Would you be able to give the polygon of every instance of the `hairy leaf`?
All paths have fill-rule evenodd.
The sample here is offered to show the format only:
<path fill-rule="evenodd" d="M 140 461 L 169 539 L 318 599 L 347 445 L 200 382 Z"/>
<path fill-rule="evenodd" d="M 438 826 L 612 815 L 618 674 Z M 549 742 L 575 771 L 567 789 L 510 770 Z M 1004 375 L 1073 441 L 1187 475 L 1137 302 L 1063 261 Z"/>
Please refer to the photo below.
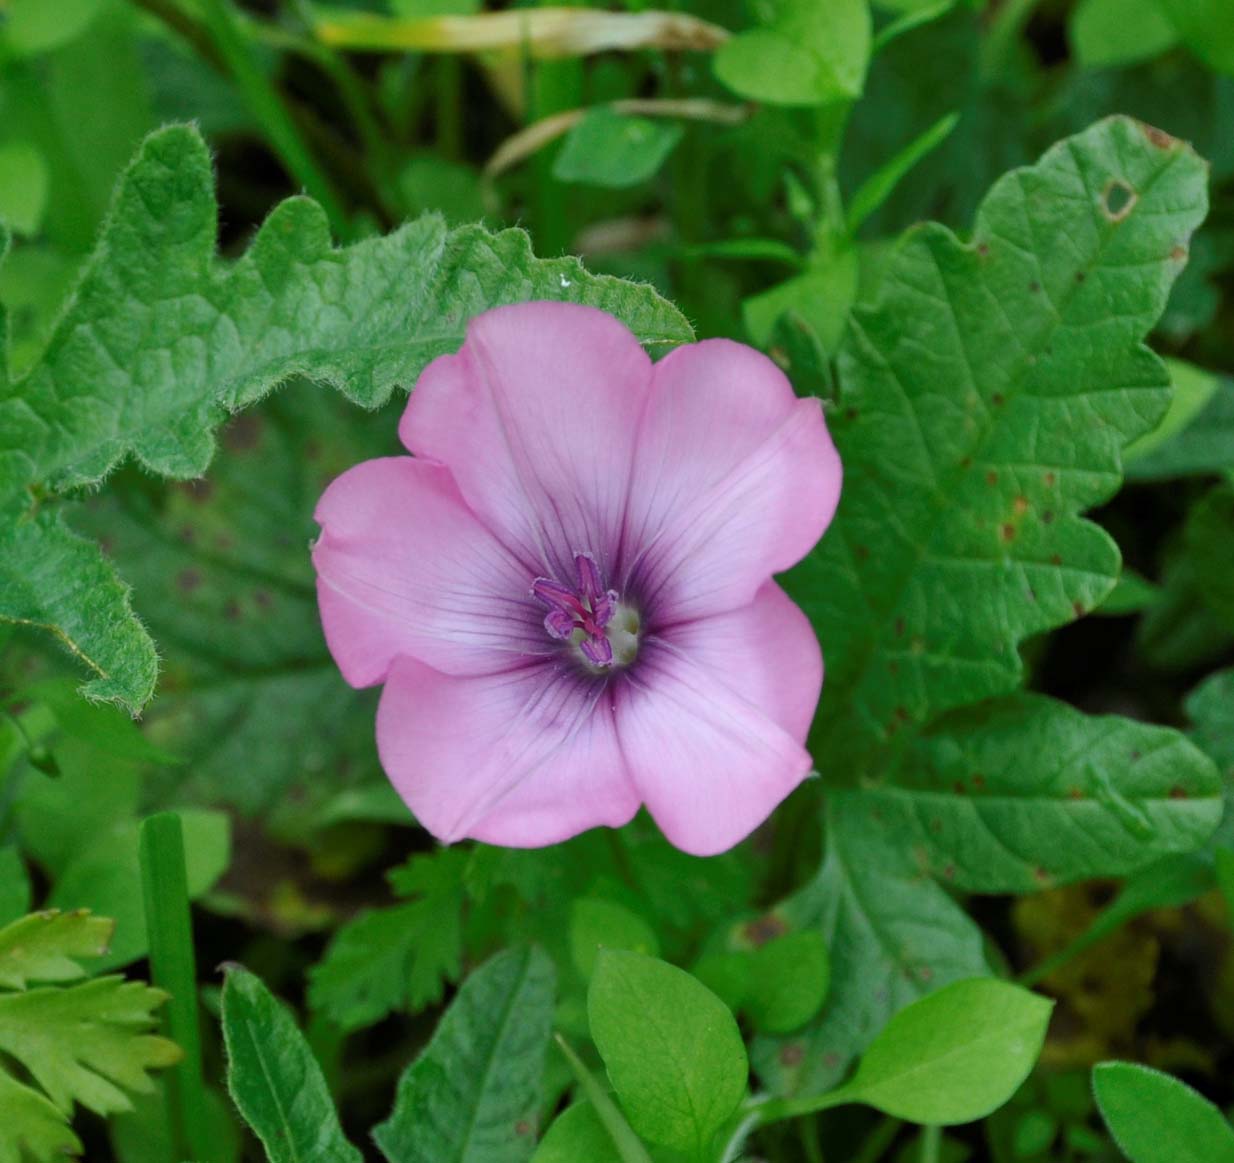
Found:
<path fill-rule="evenodd" d="M 427 361 L 460 345 L 467 319 L 490 306 L 536 298 L 564 299 L 602 307 L 621 317 L 647 343 L 669 345 L 691 337 L 685 318 L 650 289 L 587 273 L 575 259 L 535 260 L 525 234 L 514 229 L 494 235 L 475 225 L 449 231 L 441 218 L 426 215 L 389 235 L 333 249 L 323 211 L 307 198 L 290 198 L 272 212 L 243 258 L 230 265 L 216 260 L 217 212 L 209 152 L 197 131 L 180 125 L 151 134 L 122 178 L 96 250 L 39 363 L 15 384 L 0 379 L 0 507 L 12 514 L 31 485 L 57 490 L 94 483 L 126 456 L 167 477 L 190 478 L 204 471 L 214 451 L 214 429 L 226 412 L 245 406 L 297 373 L 334 386 L 356 402 L 374 408 L 397 387 L 409 388 Z M 0 581 L 0 619 L 34 622 L 59 635 L 96 673 L 87 693 L 141 707 L 154 688 L 154 648 L 127 610 L 123 586 L 90 548 L 76 543 L 55 517 L 41 514 L 7 535 Z M 46 575 L 34 599 L 21 578 Z M 88 590 L 78 590 L 83 567 L 95 574 Z"/>
<path fill-rule="evenodd" d="M 1026 636 L 1061 625 L 1096 607 L 1120 572 L 1117 547 L 1101 529 L 1077 516 L 1118 488 L 1121 446 L 1154 425 L 1168 403 L 1168 379 L 1160 361 L 1140 342 L 1160 312 L 1206 206 L 1205 165 L 1181 142 L 1125 118 L 1114 118 L 1056 145 L 1033 167 L 1013 172 L 997 182 L 979 210 L 970 241 L 932 224 L 911 235 L 884 275 L 879 302 L 856 311 L 840 361 L 841 401 L 831 426 L 847 477 L 836 521 L 820 546 L 790 577 L 790 589 L 811 615 L 826 650 L 828 672 L 814 738 L 820 772 L 871 773 L 889 762 L 910 732 L 942 712 L 1016 689 L 1023 672 L 1016 645 Z"/>
<path fill-rule="evenodd" d="M 253 974 L 238 966 L 229 966 L 222 994 L 222 1028 L 228 1063 L 227 1086 L 243 1118 L 263 1143 L 270 1163 L 360 1163 L 362 1154 L 345 1139 L 322 1072 L 290 1013 Z"/>
<path fill-rule="evenodd" d="M 442 1018 L 430 1044 L 401 1076 L 392 1115 L 374 1130 L 374 1139 L 390 1163 L 521 1163 L 531 1157 L 545 1055 L 551 1031 L 554 995 L 553 964 L 538 949 L 510 949 L 493 958 L 469 977 Z"/>

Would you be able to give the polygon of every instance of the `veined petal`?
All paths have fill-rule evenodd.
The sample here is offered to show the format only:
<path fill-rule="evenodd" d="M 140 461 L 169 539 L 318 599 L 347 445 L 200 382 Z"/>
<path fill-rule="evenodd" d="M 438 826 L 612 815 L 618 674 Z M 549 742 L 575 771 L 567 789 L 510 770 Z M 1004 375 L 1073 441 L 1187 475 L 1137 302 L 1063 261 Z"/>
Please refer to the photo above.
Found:
<path fill-rule="evenodd" d="M 491 673 L 522 665 L 546 651 L 542 608 L 530 597 L 531 574 L 483 525 L 466 506 L 447 468 L 407 456 L 364 461 L 330 483 L 314 514 L 323 531 L 313 550 L 321 614 L 327 642 L 346 680 L 356 687 L 382 682 L 395 655 L 411 655 L 452 674 Z"/>
<path fill-rule="evenodd" d="M 379 705 L 377 731 L 379 753 L 387 775 L 419 821 L 444 843 L 468 837 L 506 846 L 533 847 L 555 843 L 595 826 L 622 826 L 638 810 L 638 796 L 628 776 L 614 729 L 612 703 L 603 686 L 574 671 L 544 664 L 496 675 L 459 677 L 446 675 L 408 657 L 394 661 Z"/>
<path fill-rule="evenodd" d="M 769 576 L 796 563 L 812 548 L 830 521 L 840 496 L 841 468 L 817 400 L 796 399 L 786 378 L 770 359 L 743 345 L 725 340 L 711 340 L 677 349 L 655 366 L 652 390 L 638 440 L 623 542 L 623 575 L 659 623 L 685 620 L 733 609 L 748 603 Z"/>
<path fill-rule="evenodd" d="M 697 856 L 725 852 L 755 829 L 810 771 L 811 759 L 799 742 L 806 734 L 821 684 L 822 665 L 817 643 L 806 619 L 777 586 L 768 583 L 750 606 L 674 629 L 668 639 L 652 639 L 645 644 L 636 675 L 621 690 L 616 712 L 619 738 L 633 782 L 661 830 L 674 845 Z"/>
<path fill-rule="evenodd" d="M 633 335 L 619 321 L 599 310 L 572 304 L 533 302 L 491 310 L 471 321 L 460 353 L 435 360 L 421 375 L 400 425 L 400 435 L 409 450 L 448 463 L 467 502 L 502 538 L 542 564 L 541 572 L 564 581 L 574 579 L 576 552 L 592 552 L 601 571 L 608 573 L 615 563 L 603 559 L 609 547 L 615 547 L 625 507 L 638 422 L 651 383 L 651 363 Z"/>

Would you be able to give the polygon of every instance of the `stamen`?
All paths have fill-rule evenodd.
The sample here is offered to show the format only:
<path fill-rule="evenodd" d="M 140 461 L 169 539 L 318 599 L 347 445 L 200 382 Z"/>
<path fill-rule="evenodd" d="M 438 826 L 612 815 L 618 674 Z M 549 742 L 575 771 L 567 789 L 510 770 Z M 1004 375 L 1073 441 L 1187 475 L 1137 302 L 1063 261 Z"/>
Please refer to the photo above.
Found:
<path fill-rule="evenodd" d="M 602 670 L 614 665 L 625 666 L 637 655 L 637 616 L 630 630 L 631 610 L 621 605 L 618 591 L 604 588 L 602 575 L 592 554 L 578 551 L 574 556 L 578 588 L 576 592 L 552 578 L 536 577 L 531 587 L 531 594 L 549 609 L 543 621 L 546 631 L 553 640 L 572 643 L 588 666 Z"/>

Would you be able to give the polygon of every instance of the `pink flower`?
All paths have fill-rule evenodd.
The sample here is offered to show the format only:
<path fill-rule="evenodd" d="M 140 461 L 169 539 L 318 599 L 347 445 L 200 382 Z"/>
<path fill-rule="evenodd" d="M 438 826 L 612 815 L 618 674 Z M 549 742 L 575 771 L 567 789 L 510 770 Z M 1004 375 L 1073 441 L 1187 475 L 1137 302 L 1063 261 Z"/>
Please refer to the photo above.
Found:
<path fill-rule="evenodd" d="M 842 472 L 817 400 L 799 400 L 772 361 L 744 345 L 717 339 L 678 348 L 654 366 L 631 333 L 613 317 L 588 307 L 539 301 L 492 310 L 473 320 L 459 354 L 438 358 L 423 372 L 400 424 L 400 439 L 413 454 L 362 462 L 329 485 L 315 512 L 323 532 L 313 551 L 325 637 L 345 678 L 356 687 L 385 683 L 376 722 L 380 758 L 394 785 L 422 824 L 445 843 L 466 837 L 509 846 L 549 845 L 597 825 L 620 826 L 644 803 L 670 841 L 691 854 L 715 854 L 743 839 L 811 770 L 804 741 L 822 685 L 822 658 L 809 622 L 770 576 L 802 559 L 827 527 L 837 503 Z"/>

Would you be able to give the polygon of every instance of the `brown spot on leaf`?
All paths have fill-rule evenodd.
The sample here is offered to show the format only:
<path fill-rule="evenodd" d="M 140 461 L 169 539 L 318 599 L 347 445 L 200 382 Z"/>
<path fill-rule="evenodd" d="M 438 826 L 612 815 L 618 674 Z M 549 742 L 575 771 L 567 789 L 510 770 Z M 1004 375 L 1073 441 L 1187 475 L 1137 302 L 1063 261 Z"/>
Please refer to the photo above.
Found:
<path fill-rule="evenodd" d="M 179 488 L 191 500 L 197 503 L 207 503 L 215 492 L 213 482 L 204 478 L 196 480 L 181 482 Z"/>
<path fill-rule="evenodd" d="M 791 1043 L 782 1047 L 779 1053 L 779 1061 L 783 1067 L 792 1068 L 800 1065 L 804 1058 L 804 1049 L 799 1043 Z"/>
<path fill-rule="evenodd" d="M 868 560 L 870 556 L 870 551 L 867 546 L 858 544 L 855 548 L 855 553 L 858 559 L 862 561 Z"/>
<path fill-rule="evenodd" d="M 859 417 L 860 414 L 858 409 L 854 407 L 850 407 L 846 409 L 845 416 L 848 421 L 856 421 Z"/>
<path fill-rule="evenodd" d="M 1182 262 L 1186 260 L 1188 256 L 1188 251 L 1186 247 L 1180 244 L 1173 247 L 1170 253 L 1170 258 L 1176 262 Z"/>
<path fill-rule="evenodd" d="M 1055 514 L 1053 510 L 1044 510 L 1041 515 L 1041 519 L 1044 524 L 1051 524 L 1055 518 Z"/>
<path fill-rule="evenodd" d="M 999 478 L 998 473 L 994 470 L 988 470 L 985 476 L 986 483 L 991 486 L 997 485 Z"/>
<path fill-rule="evenodd" d="M 783 919 L 772 913 L 768 913 L 749 922 L 743 927 L 743 933 L 746 939 L 756 947 L 760 947 L 775 939 L 784 935 L 788 932 L 789 927 Z"/>
<path fill-rule="evenodd" d="M 990 250 L 989 244 L 985 242 L 981 242 L 976 245 L 977 253 L 983 257 L 988 255 Z"/>
<path fill-rule="evenodd" d="M 1176 784 L 1169 789 L 1169 798 L 1176 800 L 1188 799 L 1188 792 L 1180 785 Z"/>
<path fill-rule="evenodd" d="M 981 789 L 986 786 L 986 778 L 981 772 L 975 772 L 971 777 L 971 781 L 976 788 Z"/>
<path fill-rule="evenodd" d="M 1171 149 L 1177 140 L 1168 133 L 1147 123 L 1139 122 L 1140 127 L 1146 138 L 1155 146 L 1162 149 Z"/>
<path fill-rule="evenodd" d="M 1002 407 L 1005 403 L 1005 396 L 999 392 L 994 392 L 991 396 L 991 402 L 994 407 Z"/>
<path fill-rule="evenodd" d="M 185 593 L 190 593 L 199 588 L 203 579 L 200 571 L 193 568 L 187 568 L 180 571 L 176 577 L 176 587 Z"/>
<path fill-rule="evenodd" d="M 254 450 L 261 442 L 263 430 L 263 423 L 259 416 L 252 414 L 242 414 L 235 417 L 224 429 L 221 435 L 222 442 L 225 448 L 233 452 L 242 452 Z"/>
<path fill-rule="evenodd" d="M 1050 559 L 1050 564 L 1056 567 L 1060 567 L 1063 563 L 1061 555 L 1056 553 L 1051 555 Z"/>
<path fill-rule="evenodd" d="M 1073 604 L 1072 608 L 1077 618 L 1082 617 L 1087 613 L 1086 609 L 1082 601 L 1076 600 Z"/>
<path fill-rule="evenodd" d="M 1069 788 L 1067 793 L 1069 798 L 1073 800 L 1081 800 L 1085 798 L 1082 790 L 1079 787 L 1073 786 Z"/>
<path fill-rule="evenodd" d="M 1010 542 L 1015 539 L 1017 532 L 1015 525 L 1010 523 L 1004 523 L 1001 528 L 1001 535 L 1004 541 Z"/>
<path fill-rule="evenodd" d="M 902 636 L 905 632 L 905 621 L 903 617 L 897 617 L 894 624 L 894 631 L 897 636 Z"/>
<path fill-rule="evenodd" d="M 234 599 L 229 599 L 225 604 L 223 610 L 224 617 L 229 621 L 238 621 L 241 616 L 241 609 L 239 603 Z"/>
<path fill-rule="evenodd" d="M 1044 475 L 1043 479 L 1046 487 L 1053 487 L 1056 483 L 1057 478 L 1055 473 L 1052 471 L 1047 471 Z"/>
<path fill-rule="evenodd" d="M 953 790 L 958 795 L 963 795 L 967 794 L 967 788 L 962 780 L 956 779 L 953 784 Z"/>
<path fill-rule="evenodd" d="M 1030 293 L 1039 293 L 1041 290 L 1041 286 L 1040 282 L 1036 280 L 1032 280 L 1029 284 L 1028 288 Z"/>
<path fill-rule="evenodd" d="M 515 1133 L 519 1136 L 526 1136 L 530 1134 L 532 1130 L 531 1122 L 525 1120 L 519 1120 L 515 1125 Z"/>
<path fill-rule="evenodd" d="M 1015 513 L 1021 515 L 1027 512 L 1030 506 L 1028 499 L 1022 494 L 1016 496 L 1013 502 L 1013 508 Z"/>
<path fill-rule="evenodd" d="M 1086 272 L 1080 271 L 1075 272 L 1075 281 L 1078 283 L 1083 283 L 1086 279 Z"/>

